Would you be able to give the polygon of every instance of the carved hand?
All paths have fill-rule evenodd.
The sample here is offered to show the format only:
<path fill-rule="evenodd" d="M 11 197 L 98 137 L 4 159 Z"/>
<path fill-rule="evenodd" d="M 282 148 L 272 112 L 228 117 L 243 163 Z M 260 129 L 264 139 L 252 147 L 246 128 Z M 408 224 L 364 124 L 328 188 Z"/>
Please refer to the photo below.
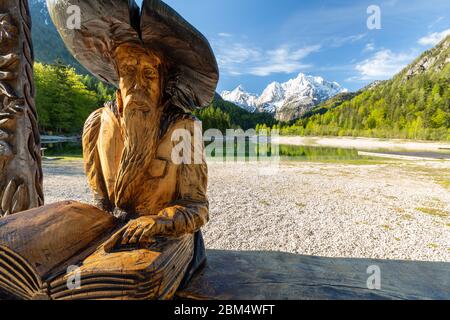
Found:
<path fill-rule="evenodd" d="M 153 242 L 153 237 L 167 235 L 173 227 L 173 222 L 168 218 L 156 216 L 143 216 L 131 221 L 119 232 L 112 237 L 105 245 L 105 249 L 108 253 L 113 247 L 139 244 L 147 245 Z"/>
<path fill-rule="evenodd" d="M 146 216 L 148 217 L 141 217 L 135 220 L 129 221 L 127 228 L 123 234 L 121 244 L 124 245 L 130 245 L 140 243 L 142 244 L 149 243 L 152 237 L 154 237 L 163 226 L 158 219 L 157 217 Z"/>

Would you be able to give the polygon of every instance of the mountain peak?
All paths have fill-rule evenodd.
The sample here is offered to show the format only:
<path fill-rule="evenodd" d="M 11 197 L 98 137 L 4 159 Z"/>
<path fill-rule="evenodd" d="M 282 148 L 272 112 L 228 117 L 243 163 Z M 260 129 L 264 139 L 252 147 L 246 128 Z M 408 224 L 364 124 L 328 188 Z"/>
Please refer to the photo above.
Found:
<path fill-rule="evenodd" d="M 234 90 L 230 91 L 222 91 L 221 96 L 224 100 L 233 102 L 242 108 L 250 112 L 255 112 L 256 110 L 256 104 L 257 96 L 253 94 L 246 92 L 244 87 L 242 85 L 238 85 Z"/>
<path fill-rule="evenodd" d="M 284 83 L 272 82 L 265 88 L 261 95 L 256 95 L 246 92 L 243 86 L 240 85 L 232 91 L 224 91 L 221 96 L 225 100 L 235 103 L 248 111 L 254 112 L 258 111 L 263 112 L 275 113 L 279 119 L 288 121 L 296 118 L 300 116 L 316 105 L 342 92 L 348 91 L 335 82 L 329 82 L 319 76 L 310 76 L 300 72 L 297 77 Z M 289 112 L 289 116 L 283 115 L 286 109 L 298 109 L 294 112 Z"/>

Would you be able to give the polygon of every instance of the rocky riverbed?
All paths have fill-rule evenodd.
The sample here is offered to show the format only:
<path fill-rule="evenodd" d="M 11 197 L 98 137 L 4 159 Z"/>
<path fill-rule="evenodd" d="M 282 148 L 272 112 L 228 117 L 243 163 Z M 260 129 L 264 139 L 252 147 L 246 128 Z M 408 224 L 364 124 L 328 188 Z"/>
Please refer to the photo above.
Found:
<path fill-rule="evenodd" d="M 208 248 L 230 250 L 270 250 L 301 254 L 334 257 L 347 257 L 437 261 L 450 262 L 450 161 L 410 161 L 406 163 L 399 161 L 356 163 L 337 162 L 333 163 L 301 162 L 281 162 L 279 170 L 273 174 L 263 175 L 260 167 L 241 164 L 227 164 L 211 163 L 209 167 L 210 174 L 209 189 L 211 221 L 204 229 L 205 240 Z M 44 161 L 46 203 L 69 199 L 89 202 L 91 197 L 82 168 L 81 160 L 67 161 Z"/>

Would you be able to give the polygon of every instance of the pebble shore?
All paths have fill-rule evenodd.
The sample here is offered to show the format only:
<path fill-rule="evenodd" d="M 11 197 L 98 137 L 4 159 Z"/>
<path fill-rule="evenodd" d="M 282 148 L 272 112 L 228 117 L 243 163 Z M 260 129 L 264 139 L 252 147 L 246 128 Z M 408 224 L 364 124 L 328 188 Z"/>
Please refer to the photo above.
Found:
<path fill-rule="evenodd" d="M 210 222 L 204 229 L 204 236 L 208 249 L 258 251 L 279 251 L 298 254 L 334 257 L 370 258 L 450 262 L 450 189 L 440 178 L 450 174 L 450 162 L 438 161 L 430 162 L 418 161 L 406 163 L 396 162 L 384 164 L 364 165 L 340 163 L 282 162 L 277 172 L 268 175 L 257 166 L 237 163 L 231 164 L 209 163 Z M 66 200 L 91 201 L 91 197 L 82 168 L 82 160 L 72 161 L 44 161 L 46 203 Z"/>

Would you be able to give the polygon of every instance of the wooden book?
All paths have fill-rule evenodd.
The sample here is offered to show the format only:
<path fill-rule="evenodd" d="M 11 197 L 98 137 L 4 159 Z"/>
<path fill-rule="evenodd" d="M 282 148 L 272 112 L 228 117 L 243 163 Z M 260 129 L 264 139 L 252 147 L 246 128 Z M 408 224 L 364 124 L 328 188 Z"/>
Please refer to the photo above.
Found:
<path fill-rule="evenodd" d="M 0 220 L 0 289 L 5 295 L 20 299 L 51 299 L 60 300 L 83 299 L 169 299 L 173 297 L 185 274 L 194 252 L 193 234 L 175 239 L 157 239 L 154 245 L 143 248 L 120 248 L 116 250 L 105 250 L 104 243 L 116 232 L 120 232 L 122 227 L 113 216 L 92 206 L 75 202 L 62 202 L 17 214 Z M 74 279 L 79 281 L 79 286 L 73 287 Z"/>

